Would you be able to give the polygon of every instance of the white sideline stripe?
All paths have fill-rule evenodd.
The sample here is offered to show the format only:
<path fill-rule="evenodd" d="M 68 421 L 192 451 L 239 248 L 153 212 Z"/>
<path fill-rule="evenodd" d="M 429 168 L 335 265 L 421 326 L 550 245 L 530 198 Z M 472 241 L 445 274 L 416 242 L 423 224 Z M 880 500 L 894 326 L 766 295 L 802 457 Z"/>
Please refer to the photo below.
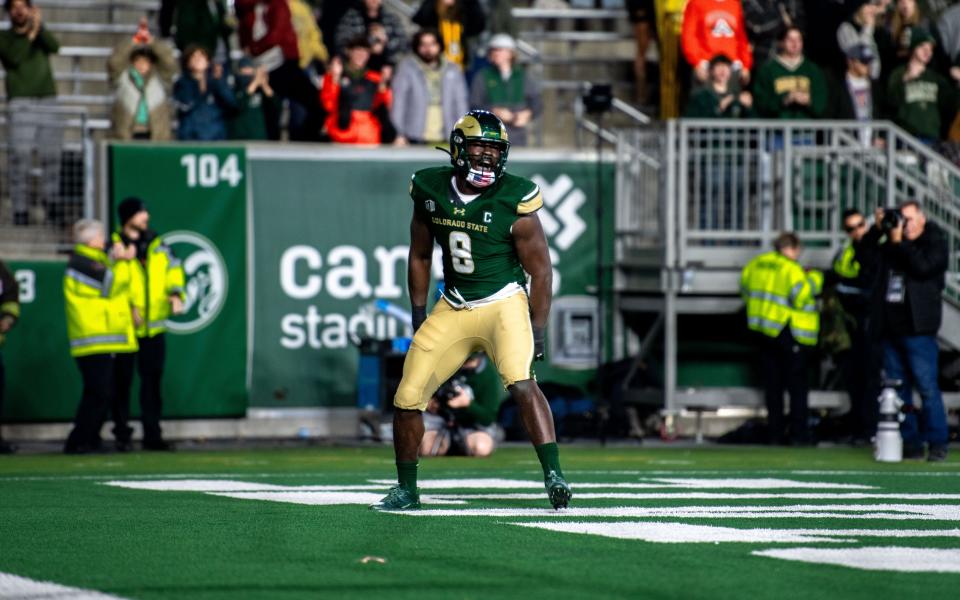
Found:
<path fill-rule="evenodd" d="M 122 598 L 93 590 L 69 587 L 51 582 L 39 581 L 7 573 L 0 572 L 0 598 L 7 599 L 36 600 L 122 600 Z"/>
<path fill-rule="evenodd" d="M 934 500 L 960 500 L 960 494 L 920 494 L 898 493 L 739 493 L 688 492 L 668 493 L 632 493 L 622 492 L 580 493 L 577 485 L 574 490 L 576 500 L 610 499 L 615 500 L 727 500 L 783 499 L 806 500 L 856 500 L 881 499 L 927 501 Z M 436 497 L 452 499 L 474 500 L 542 500 L 544 493 L 502 493 L 500 494 L 440 494 Z"/>
<path fill-rule="evenodd" d="M 750 479 L 738 478 L 716 479 L 668 478 L 658 478 L 653 480 L 670 484 L 677 487 L 703 489 L 848 489 L 853 490 L 876 489 L 875 486 L 856 484 L 800 481 L 775 478 L 764 478 Z"/>
<path fill-rule="evenodd" d="M 904 547 L 862 547 L 841 549 L 807 548 L 776 549 L 753 551 L 753 555 L 810 563 L 838 565 L 864 570 L 885 571 L 914 572 L 960 573 L 960 549 L 935 549 Z"/>
<path fill-rule="evenodd" d="M 207 492 L 209 495 L 247 500 L 257 500 L 317 506 L 346 505 L 352 505 L 356 504 L 367 505 L 380 501 L 385 495 L 384 490 L 378 493 L 362 492 L 314 492 L 283 491 L 279 492 Z M 465 504 L 461 501 L 444 499 L 428 496 L 422 496 L 420 501 L 438 504 L 454 505 Z"/>
<path fill-rule="evenodd" d="M 512 523 L 517 526 L 569 533 L 593 535 L 619 539 L 639 540 L 656 543 L 719 543 L 723 542 L 752 543 L 837 543 L 854 542 L 855 540 L 838 538 L 833 531 L 823 531 L 822 535 L 802 534 L 788 530 L 766 529 L 743 529 L 675 523 L 624 522 L 614 523 L 605 522 L 593 523 L 551 523 L 540 522 L 536 523 Z"/>
<path fill-rule="evenodd" d="M 132 489 L 158 491 L 210 492 L 271 491 L 353 491 L 360 490 L 371 491 L 382 490 L 384 486 L 374 485 L 327 485 L 293 486 L 253 483 L 241 481 L 221 480 L 164 480 L 159 481 L 105 481 L 103 485 Z"/>
<path fill-rule="evenodd" d="M 331 478 L 331 472 L 305 471 L 292 473 L 286 472 L 230 473 L 175 473 L 153 474 L 124 474 L 123 477 L 129 480 L 144 480 L 202 479 L 206 478 L 231 479 L 241 476 L 246 479 L 255 478 L 277 479 L 296 478 Z M 785 471 L 755 470 L 733 471 L 699 470 L 578 470 L 566 470 L 565 473 L 592 476 L 617 475 L 631 475 L 648 477 L 672 475 L 728 475 L 735 474 L 752 475 L 773 474 L 782 475 Z M 922 472 L 903 471 L 903 472 L 859 470 L 834 471 L 826 470 L 795 470 L 787 472 L 793 475 L 816 476 L 864 476 L 898 478 L 913 477 L 931 477 L 960 478 L 960 472 L 944 472 L 940 471 Z M 117 479 L 118 475 L 114 473 L 94 475 L 58 475 L 8 476 L 0 474 L 0 482 L 37 481 L 96 481 Z M 960 468 L 960 463 L 947 463 L 938 465 L 943 468 L 954 467 Z M 531 475 L 540 473 L 539 467 L 530 470 Z M 390 468 L 390 461 L 384 460 L 385 469 Z M 373 481 L 389 481 L 387 480 L 369 480 Z"/>
<path fill-rule="evenodd" d="M 726 479 L 651 479 L 647 482 L 635 483 L 573 483 L 576 489 L 766 489 L 848 489 L 853 490 L 876 489 L 875 486 L 855 484 L 820 482 L 809 482 L 770 478 L 756 479 Z M 492 478 L 487 479 L 443 479 L 421 480 L 418 484 L 421 489 L 542 489 L 543 485 L 538 481 Z M 370 480 L 382 485 L 392 485 L 396 480 Z"/>
<path fill-rule="evenodd" d="M 775 529 L 767 528 L 749 529 L 662 522 L 535 522 L 531 523 L 508 523 L 514 525 L 560 532 L 595 535 L 612 538 L 640 540 L 657 543 L 717 543 L 721 542 L 766 543 L 839 543 L 856 541 L 848 538 L 869 537 L 892 538 L 960 538 L 960 529 L 936 530 L 824 529 Z"/>
<path fill-rule="evenodd" d="M 867 504 L 863 505 L 802 505 L 780 506 L 718 506 L 575 508 L 556 510 L 541 508 L 504 508 L 451 510 L 445 509 L 410 511 L 401 513 L 409 516 L 434 517 L 462 516 L 467 517 L 580 517 L 585 518 L 608 517 L 726 518 L 809 518 L 915 520 L 935 520 L 960 521 L 960 505 L 943 505 Z"/>

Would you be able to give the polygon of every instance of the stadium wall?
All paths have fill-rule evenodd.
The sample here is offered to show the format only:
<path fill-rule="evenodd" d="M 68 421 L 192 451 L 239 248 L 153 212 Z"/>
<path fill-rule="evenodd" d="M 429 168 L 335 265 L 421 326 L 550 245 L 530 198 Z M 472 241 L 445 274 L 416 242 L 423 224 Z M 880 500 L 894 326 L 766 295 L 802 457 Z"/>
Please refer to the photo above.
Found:
<path fill-rule="evenodd" d="M 379 299 L 407 311 L 406 262 L 410 210 L 408 180 L 414 170 L 443 163 L 444 156 L 434 150 L 255 145 L 202 145 L 115 144 L 108 148 L 109 211 L 126 196 L 136 195 L 147 201 L 153 224 L 184 262 L 188 277 L 188 312 L 170 323 L 164 410 L 166 418 L 239 417 L 252 410 L 349 407 L 357 403 L 358 337 L 390 338 L 408 333 L 403 321 L 375 306 Z M 604 206 L 612 207 L 613 165 L 598 165 L 590 154 L 513 150 L 508 170 L 536 181 L 544 192 L 545 208 L 540 212 L 554 264 L 554 308 L 550 332 L 551 362 L 537 368 L 539 380 L 584 387 L 593 377 L 597 346 L 595 289 L 598 233 L 604 242 L 605 265 L 612 254 L 612 223 L 606 218 L 602 232 L 597 225 L 597 174 L 602 174 Z M 80 394 L 80 377 L 67 349 L 61 281 L 64 262 L 12 262 L 25 293 L 22 320 L 3 351 L 8 373 L 6 419 L 11 422 L 45 422 L 70 420 Z"/>

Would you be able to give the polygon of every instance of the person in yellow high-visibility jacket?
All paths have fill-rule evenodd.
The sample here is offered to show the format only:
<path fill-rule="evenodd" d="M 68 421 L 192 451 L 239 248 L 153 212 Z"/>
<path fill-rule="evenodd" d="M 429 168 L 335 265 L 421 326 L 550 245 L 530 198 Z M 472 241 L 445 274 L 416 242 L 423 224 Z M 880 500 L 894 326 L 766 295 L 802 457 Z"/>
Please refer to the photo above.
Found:
<path fill-rule="evenodd" d="M 774 243 L 775 250 L 753 258 L 744 268 L 741 275 L 741 290 L 746 306 L 748 328 L 754 333 L 760 352 L 760 365 L 763 372 L 770 444 L 789 443 L 804 445 L 811 442 L 808 420 L 808 398 L 807 367 L 809 350 L 816 345 L 819 331 L 819 315 L 816 303 L 816 293 L 822 282 L 822 277 L 812 277 L 797 263 L 801 250 L 800 240 L 793 232 L 779 234 Z M 784 390 L 790 395 L 790 432 L 785 431 L 784 416 Z"/>
<path fill-rule="evenodd" d="M 113 397 L 115 357 L 137 352 L 137 342 L 134 330 L 134 309 L 131 304 L 129 267 L 122 261 L 116 262 L 106 254 L 106 233 L 102 222 L 84 218 L 73 226 L 76 245 L 68 262 L 63 281 L 68 335 L 71 354 L 76 359 L 83 381 L 83 392 L 76 414 L 73 427 L 64 446 L 64 453 L 86 453 L 98 450 L 101 444 L 100 429 Z"/>
<path fill-rule="evenodd" d="M 132 277 L 131 292 L 133 303 L 144 319 L 136 328 L 139 348 L 135 358 L 140 381 L 140 403 L 143 428 L 143 449 L 148 450 L 169 450 L 173 447 L 163 439 L 160 424 L 162 409 L 161 387 L 165 358 L 167 319 L 183 311 L 185 296 L 185 275 L 181 262 L 158 234 L 148 228 L 150 215 L 143 200 L 134 196 L 122 201 L 118 207 L 120 229 L 112 235 L 114 246 L 119 248 L 130 267 Z M 132 429 L 128 425 L 131 387 L 134 369 L 134 354 L 118 357 L 116 369 L 116 384 L 113 411 L 118 450 L 130 450 Z"/>
<path fill-rule="evenodd" d="M 7 333 L 15 326 L 20 317 L 19 290 L 18 284 L 14 275 L 2 260 L 0 260 L 0 350 L 3 347 Z M 2 416 L 4 399 L 5 377 L 2 355 L 0 353 L 0 419 Z M 4 441 L 0 432 L 0 454 L 11 454 L 15 452 L 17 447 Z"/>

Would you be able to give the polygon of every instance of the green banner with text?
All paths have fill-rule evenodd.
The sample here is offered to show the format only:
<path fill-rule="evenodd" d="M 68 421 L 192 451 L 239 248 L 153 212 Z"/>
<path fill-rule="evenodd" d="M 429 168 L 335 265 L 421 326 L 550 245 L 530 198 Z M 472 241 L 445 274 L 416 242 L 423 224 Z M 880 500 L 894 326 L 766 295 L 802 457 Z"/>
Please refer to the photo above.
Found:
<path fill-rule="evenodd" d="M 376 306 L 383 300 L 407 311 L 406 266 L 412 205 L 408 195 L 409 178 L 415 170 L 437 164 L 439 153 L 431 160 L 402 160 L 381 152 L 369 158 L 301 153 L 288 157 L 282 149 L 269 158 L 255 153 L 250 158 L 255 285 L 251 406 L 346 406 L 356 404 L 357 342 L 360 337 L 390 338 L 410 334 L 405 323 Z M 509 172 L 533 179 L 543 190 L 545 207 L 538 213 L 548 238 L 554 270 L 554 300 L 549 331 L 549 362 L 536 364 L 538 380 L 583 386 L 593 379 L 597 348 L 597 322 L 595 294 L 598 231 L 596 225 L 597 163 L 567 158 L 528 160 L 511 158 Z M 604 164 L 605 198 L 612 198 L 612 166 Z M 442 279 L 438 254 L 434 261 L 434 279 Z"/>
<path fill-rule="evenodd" d="M 150 216 L 150 227 L 158 232 L 183 264 L 186 275 L 186 293 L 185 314 L 174 317 L 168 324 L 164 389 L 164 417 L 197 417 L 243 415 L 247 405 L 247 179 L 244 147 L 212 145 L 208 146 L 123 144 L 110 147 L 111 219 L 116 220 L 115 208 L 125 197 L 136 196 L 145 200 Z"/>

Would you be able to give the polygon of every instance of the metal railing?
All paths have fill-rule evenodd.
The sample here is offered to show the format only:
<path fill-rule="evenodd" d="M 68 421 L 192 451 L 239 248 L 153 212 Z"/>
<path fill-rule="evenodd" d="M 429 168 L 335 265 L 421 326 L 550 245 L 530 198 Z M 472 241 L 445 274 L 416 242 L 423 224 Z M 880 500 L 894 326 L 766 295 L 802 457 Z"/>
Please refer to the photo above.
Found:
<path fill-rule="evenodd" d="M 856 208 L 869 217 L 876 207 L 892 207 L 910 199 L 920 202 L 929 219 L 941 227 L 949 242 L 949 260 L 944 298 L 954 309 L 946 312 L 942 336 L 960 338 L 960 326 L 951 334 L 948 320 L 960 305 L 960 168 L 889 122 L 811 121 L 713 120 L 674 120 L 661 127 L 617 131 L 616 249 L 619 270 L 642 269 L 659 274 L 654 280 L 659 289 L 627 284 L 618 289 L 628 295 L 655 292 L 662 299 L 646 304 L 661 312 L 665 339 L 665 413 L 676 413 L 676 315 L 683 310 L 695 311 L 707 296 L 736 303 L 740 268 L 751 258 L 767 248 L 779 231 L 795 230 L 805 243 L 803 264 L 825 268 L 844 240 L 841 220 L 844 209 Z"/>
<path fill-rule="evenodd" d="M 21 106 L 12 107 L 0 106 L 0 191 L 0 244 L 5 255 L 20 255 L 53 254 L 68 248 L 71 242 L 70 227 L 77 219 L 94 216 L 95 174 L 95 147 L 92 130 L 85 111 L 63 106 L 33 106 L 26 110 Z"/>

